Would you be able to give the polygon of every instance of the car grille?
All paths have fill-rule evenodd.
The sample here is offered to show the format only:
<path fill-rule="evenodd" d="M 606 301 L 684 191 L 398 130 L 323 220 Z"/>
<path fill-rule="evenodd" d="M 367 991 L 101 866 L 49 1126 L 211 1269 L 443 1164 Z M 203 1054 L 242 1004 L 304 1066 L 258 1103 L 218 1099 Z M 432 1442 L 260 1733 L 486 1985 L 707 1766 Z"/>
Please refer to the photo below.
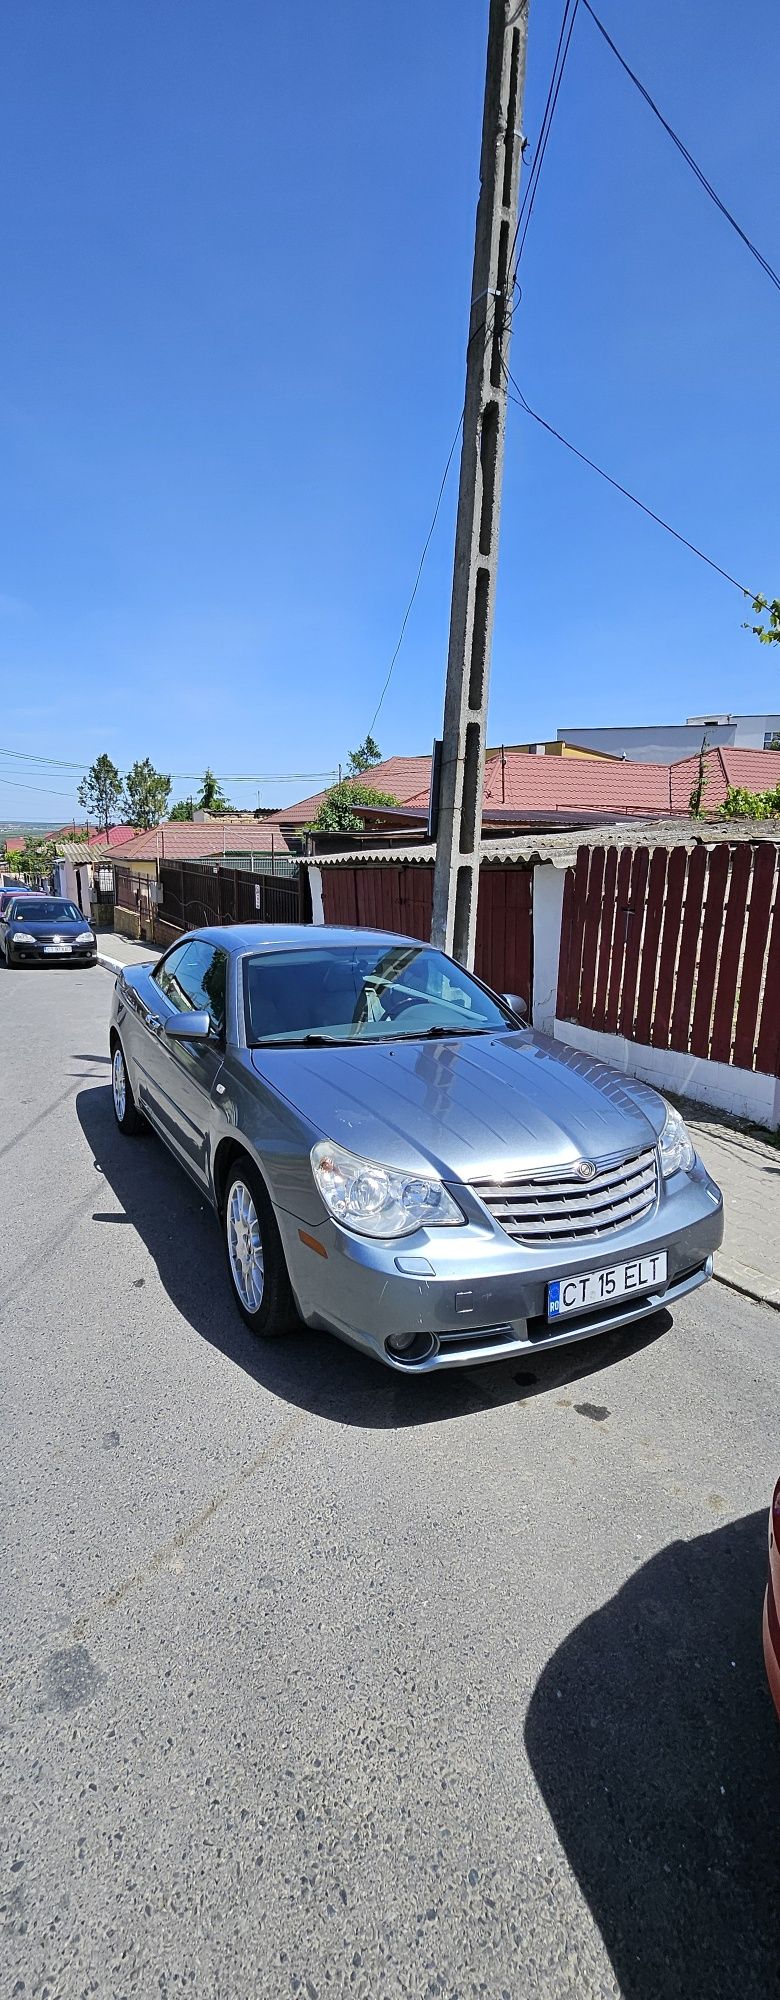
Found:
<path fill-rule="evenodd" d="M 495 1220 L 515 1242 L 550 1243 L 597 1238 L 642 1219 L 654 1209 L 657 1199 L 657 1162 L 654 1148 L 617 1163 L 611 1161 L 597 1167 L 592 1179 L 585 1181 L 575 1167 L 561 1171 L 513 1178 L 505 1181 L 475 1181 L 473 1189 Z"/>

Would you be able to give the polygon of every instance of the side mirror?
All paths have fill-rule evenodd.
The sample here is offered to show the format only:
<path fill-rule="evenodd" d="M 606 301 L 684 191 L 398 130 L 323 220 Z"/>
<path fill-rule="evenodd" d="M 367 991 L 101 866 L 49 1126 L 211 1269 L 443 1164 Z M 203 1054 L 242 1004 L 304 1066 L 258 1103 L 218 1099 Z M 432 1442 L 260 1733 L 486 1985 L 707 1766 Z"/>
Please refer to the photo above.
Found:
<path fill-rule="evenodd" d="M 515 1015 L 524 1021 L 527 1021 L 528 1013 L 528 1007 L 526 1001 L 520 996 L 510 993 L 504 993 L 502 997 L 505 1003 Z"/>
<path fill-rule="evenodd" d="M 164 1031 L 167 1039 L 183 1042 L 195 1042 L 208 1040 L 211 1032 L 211 1021 L 207 1012 L 193 1012 L 177 1014 L 166 1022 Z"/>

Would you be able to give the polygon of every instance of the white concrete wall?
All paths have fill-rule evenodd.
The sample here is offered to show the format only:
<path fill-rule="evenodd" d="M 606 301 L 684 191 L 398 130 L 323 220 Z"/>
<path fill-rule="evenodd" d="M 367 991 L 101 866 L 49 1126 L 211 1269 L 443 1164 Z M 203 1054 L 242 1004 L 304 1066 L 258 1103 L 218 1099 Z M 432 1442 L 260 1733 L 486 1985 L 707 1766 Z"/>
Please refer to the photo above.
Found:
<path fill-rule="evenodd" d="M 780 1126 L 780 1080 L 771 1077 L 676 1051 L 659 1049 L 556 1018 L 553 1031 L 556 1038 L 599 1059 L 618 1071 L 640 1078 L 656 1087 L 732 1113 L 774 1130 Z"/>
<path fill-rule="evenodd" d="M 553 1034 L 555 1021 L 565 870 L 539 863 L 534 869 L 533 892 L 533 967 L 532 1023 L 542 1031 Z"/>
<path fill-rule="evenodd" d="M 318 867 L 312 867 L 308 870 L 312 910 L 312 923 L 318 925 L 324 925 L 324 916 L 322 872 Z"/>

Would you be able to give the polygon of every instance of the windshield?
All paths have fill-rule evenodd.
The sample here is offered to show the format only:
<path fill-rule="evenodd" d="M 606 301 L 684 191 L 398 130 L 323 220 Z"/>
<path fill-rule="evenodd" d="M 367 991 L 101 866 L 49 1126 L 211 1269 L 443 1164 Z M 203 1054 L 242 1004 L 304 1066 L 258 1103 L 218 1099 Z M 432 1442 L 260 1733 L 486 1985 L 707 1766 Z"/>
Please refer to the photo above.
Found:
<path fill-rule="evenodd" d="M 62 899 L 53 899 L 40 896 L 34 899 L 30 898 L 20 899 L 13 903 L 10 914 L 12 918 L 36 923 L 45 922 L 86 922 L 81 912 L 72 902 Z"/>
<path fill-rule="evenodd" d="M 345 946 L 312 946 L 250 956 L 243 962 L 247 1045 L 252 1046 L 283 1043 L 338 1043 L 485 1033 L 518 1026 L 513 1017 L 461 968 L 425 944 L 357 944 Z"/>

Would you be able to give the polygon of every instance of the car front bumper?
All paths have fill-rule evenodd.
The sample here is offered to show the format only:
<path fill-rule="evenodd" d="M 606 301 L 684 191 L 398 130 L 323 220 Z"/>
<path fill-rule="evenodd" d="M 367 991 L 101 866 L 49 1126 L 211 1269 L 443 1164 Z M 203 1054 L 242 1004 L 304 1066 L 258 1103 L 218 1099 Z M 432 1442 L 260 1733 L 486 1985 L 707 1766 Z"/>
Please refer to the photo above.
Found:
<path fill-rule="evenodd" d="M 37 941 L 33 944 L 25 943 L 20 944 L 11 938 L 6 945 L 6 953 L 14 964 L 38 964 L 53 965 L 92 964 L 96 962 L 97 950 L 96 942 L 88 946 L 74 946 L 66 952 L 54 952 L 45 949 L 44 944 Z"/>
<path fill-rule="evenodd" d="M 516 1243 L 493 1223 L 434 1230 L 388 1243 L 362 1238 L 328 1220 L 303 1230 L 295 1216 L 276 1210 L 297 1302 L 305 1323 L 325 1328 L 405 1374 L 466 1366 L 558 1346 L 646 1317 L 704 1283 L 712 1275 L 713 1257 L 723 1238 L 722 1194 L 698 1159 L 690 1175 L 679 1174 L 662 1186 L 657 1208 L 639 1224 L 587 1242 L 532 1248 Z M 550 1322 L 547 1317 L 547 1285 L 553 1280 L 586 1273 L 663 1251 L 667 1254 L 667 1281 L 658 1291 L 625 1297 L 615 1304 Z M 413 1334 L 415 1343 L 404 1354 L 391 1351 L 387 1342 Z"/>

